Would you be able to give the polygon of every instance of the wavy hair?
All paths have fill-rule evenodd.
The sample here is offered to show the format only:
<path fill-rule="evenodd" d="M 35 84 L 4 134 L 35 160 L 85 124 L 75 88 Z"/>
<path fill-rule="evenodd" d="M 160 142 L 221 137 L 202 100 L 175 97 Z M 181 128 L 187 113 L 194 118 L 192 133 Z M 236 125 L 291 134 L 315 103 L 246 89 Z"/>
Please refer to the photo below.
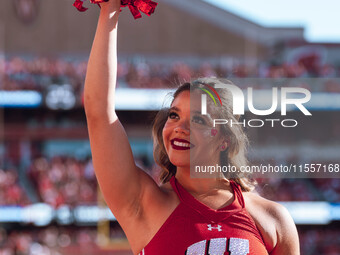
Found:
<path fill-rule="evenodd" d="M 237 171 L 241 169 L 239 168 L 248 164 L 246 155 L 248 144 L 248 139 L 241 125 L 221 125 L 221 133 L 227 138 L 228 142 L 227 150 L 220 152 L 220 160 L 221 165 L 230 165 L 236 167 Z M 162 132 L 168 118 L 169 108 L 163 108 L 158 113 L 155 118 L 152 132 L 154 144 L 154 152 L 153 152 L 155 161 L 161 168 L 160 181 L 164 183 L 168 182 L 172 176 L 176 175 L 176 166 L 171 163 L 164 146 Z M 227 88 L 219 89 L 215 88 L 221 99 L 222 103 L 222 107 L 212 113 L 220 119 L 231 119 L 234 123 L 239 121 L 240 116 L 236 115 L 233 115 L 232 100 L 232 94 Z M 200 78 L 198 79 L 181 85 L 174 93 L 172 102 L 178 95 L 184 91 L 190 91 L 190 89 L 203 88 L 206 84 L 214 87 L 215 84 L 227 84 L 234 85 L 232 82 L 226 79 L 214 78 Z M 225 177 L 233 180 L 240 185 L 243 191 L 250 191 L 254 189 L 256 182 L 252 179 L 238 171 L 240 173 Z"/>

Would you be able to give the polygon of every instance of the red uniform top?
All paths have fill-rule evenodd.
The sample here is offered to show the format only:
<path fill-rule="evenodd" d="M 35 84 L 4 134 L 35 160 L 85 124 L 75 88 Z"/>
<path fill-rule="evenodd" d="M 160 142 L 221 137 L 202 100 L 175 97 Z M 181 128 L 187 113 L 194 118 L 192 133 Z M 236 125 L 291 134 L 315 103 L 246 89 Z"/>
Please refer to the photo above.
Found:
<path fill-rule="evenodd" d="M 248 255 L 268 255 L 262 238 L 253 220 L 246 210 L 241 189 L 235 182 L 231 181 L 231 185 L 235 198 L 232 204 L 217 210 L 212 209 L 195 199 L 190 193 L 186 191 L 173 176 L 170 181 L 173 189 L 177 194 L 180 200 L 179 204 L 152 239 L 138 255 Z"/>

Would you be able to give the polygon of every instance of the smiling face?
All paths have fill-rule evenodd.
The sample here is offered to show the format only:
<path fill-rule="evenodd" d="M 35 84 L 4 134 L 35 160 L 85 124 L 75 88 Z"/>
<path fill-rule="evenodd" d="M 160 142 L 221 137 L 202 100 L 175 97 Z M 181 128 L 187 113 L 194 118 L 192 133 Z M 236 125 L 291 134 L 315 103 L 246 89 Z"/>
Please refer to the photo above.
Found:
<path fill-rule="evenodd" d="M 213 165 L 219 163 L 219 157 L 224 138 L 220 135 L 219 129 L 214 129 L 212 119 L 209 115 L 201 115 L 201 108 L 200 93 L 193 93 L 190 97 L 190 91 L 183 91 L 176 97 L 172 103 L 167 120 L 163 129 L 163 138 L 165 149 L 172 164 L 178 168 L 190 168 L 190 164 L 201 165 Z"/>

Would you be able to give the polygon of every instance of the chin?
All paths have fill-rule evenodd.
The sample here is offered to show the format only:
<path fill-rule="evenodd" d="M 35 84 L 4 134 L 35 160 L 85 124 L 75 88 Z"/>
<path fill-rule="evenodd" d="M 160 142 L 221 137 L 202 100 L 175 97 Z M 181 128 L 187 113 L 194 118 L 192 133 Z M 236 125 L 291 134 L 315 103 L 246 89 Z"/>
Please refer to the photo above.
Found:
<path fill-rule="evenodd" d="M 179 159 L 175 160 L 171 160 L 170 158 L 170 162 L 175 166 L 178 167 L 182 167 L 182 168 L 186 167 L 190 167 L 190 161 L 186 160 L 177 160 Z"/>

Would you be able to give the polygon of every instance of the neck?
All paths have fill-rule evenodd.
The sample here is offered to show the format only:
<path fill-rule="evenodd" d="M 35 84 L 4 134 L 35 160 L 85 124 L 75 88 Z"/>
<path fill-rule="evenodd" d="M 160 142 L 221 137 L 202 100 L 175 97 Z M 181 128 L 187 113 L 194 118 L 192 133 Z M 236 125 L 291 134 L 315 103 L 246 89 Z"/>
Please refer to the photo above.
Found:
<path fill-rule="evenodd" d="M 210 177 L 212 176 L 201 178 L 192 178 L 190 175 L 190 170 L 188 169 L 184 169 L 180 167 L 177 168 L 176 178 L 181 185 L 189 192 L 193 195 L 197 197 L 197 196 L 212 195 L 218 193 L 218 191 L 223 190 L 230 190 L 230 184 L 228 180 L 222 176 L 219 176 L 221 175 Z"/>

